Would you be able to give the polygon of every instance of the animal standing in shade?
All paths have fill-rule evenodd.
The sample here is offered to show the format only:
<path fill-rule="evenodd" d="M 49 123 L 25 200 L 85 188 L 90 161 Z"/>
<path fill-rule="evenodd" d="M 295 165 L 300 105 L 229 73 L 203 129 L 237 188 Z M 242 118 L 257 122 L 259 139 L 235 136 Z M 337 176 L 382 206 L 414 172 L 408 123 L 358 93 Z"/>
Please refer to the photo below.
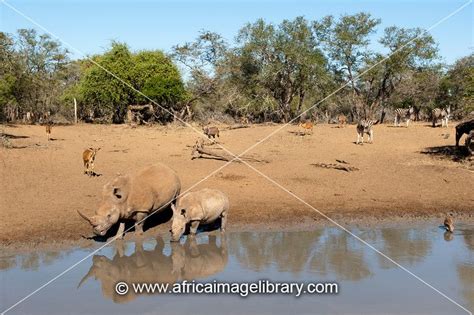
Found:
<path fill-rule="evenodd" d="M 452 233 L 454 230 L 454 222 L 451 214 L 447 214 L 445 219 L 444 222 L 444 226 L 448 232 Z"/>
<path fill-rule="evenodd" d="M 459 142 L 461 138 L 464 134 L 469 135 L 472 130 L 474 130 L 474 119 L 470 119 L 472 120 L 465 121 L 460 123 L 455 127 L 456 131 L 456 147 L 460 146 L 459 145 Z"/>

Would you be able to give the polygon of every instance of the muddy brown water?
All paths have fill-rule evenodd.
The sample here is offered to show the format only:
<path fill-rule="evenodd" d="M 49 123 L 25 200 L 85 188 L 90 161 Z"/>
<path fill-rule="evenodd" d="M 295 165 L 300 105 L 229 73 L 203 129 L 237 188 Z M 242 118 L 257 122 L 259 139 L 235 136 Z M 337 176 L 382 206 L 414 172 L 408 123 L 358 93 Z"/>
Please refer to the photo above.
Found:
<path fill-rule="evenodd" d="M 0 257 L 0 311 L 4 311 L 41 286 L 82 259 L 79 264 L 23 302 L 9 310 L 7 314 L 276 314 L 468 314 L 463 309 L 342 230 L 335 228 L 322 228 L 310 231 L 273 232 L 230 232 L 223 239 L 218 232 L 200 233 L 194 242 L 185 238 L 178 244 L 170 244 L 168 237 L 161 237 L 135 242 L 124 242 L 106 247 L 85 259 L 94 250 L 74 248 L 63 251 L 33 251 L 27 254 Z M 454 234 L 447 234 L 438 226 L 386 227 L 378 229 L 352 228 L 351 232 L 360 237 L 466 309 L 472 311 L 474 307 L 474 225 L 458 225 Z M 185 280 L 206 283 L 217 281 L 236 283 L 255 282 L 261 279 L 276 282 L 337 282 L 339 294 L 304 294 L 300 296 L 277 294 L 250 294 L 246 297 L 229 294 L 211 295 L 186 294 L 182 295 L 164 294 L 116 294 L 114 289 L 118 280 L 130 283 L 142 282 L 175 283 Z M 97 249 L 102 244 L 94 244 Z"/>

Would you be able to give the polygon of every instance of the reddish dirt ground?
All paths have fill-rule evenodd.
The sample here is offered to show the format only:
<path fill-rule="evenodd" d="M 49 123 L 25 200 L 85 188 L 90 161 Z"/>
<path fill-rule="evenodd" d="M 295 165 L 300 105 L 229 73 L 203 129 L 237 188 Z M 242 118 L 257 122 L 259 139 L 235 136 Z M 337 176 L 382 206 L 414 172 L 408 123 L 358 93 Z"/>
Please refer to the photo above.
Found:
<path fill-rule="evenodd" d="M 227 193 L 231 203 L 229 226 L 272 226 L 287 227 L 323 219 L 321 215 L 279 187 L 284 187 L 320 211 L 339 222 L 345 222 L 355 219 L 369 222 L 414 217 L 430 218 L 441 217 L 446 211 L 453 211 L 464 220 L 473 220 L 474 204 L 474 183 L 473 162 L 467 158 L 456 162 L 449 154 L 454 142 L 454 128 L 432 128 L 426 123 L 418 123 L 408 128 L 376 125 L 374 144 L 355 145 L 355 126 L 316 125 L 312 135 L 301 136 L 296 134 L 298 126 L 287 126 L 248 153 L 270 163 L 250 163 L 274 182 L 270 181 L 244 164 L 233 162 L 193 188 L 218 188 Z M 198 136 L 192 129 L 179 126 L 157 126 L 132 128 L 126 125 L 94 125 L 82 124 L 73 126 L 53 126 L 52 135 L 53 140 L 48 142 L 44 126 L 0 126 L 15 148 L 0 148 L 0 171 L 2 188 L 0 194 L 0 245 L 6 246 L 22 243 L 44 243 L 65 240 L 79 240 L 82 235 L 91 235 L 91 227 L 77 215 L 76 209 L 92 214 L 100 201 L 102 186 L 117 174 L 134 171 L 156 162 L 163 162 L 178 171 L 184 191 L 227 162 L 208 159 L 191 159 L 191 148 Z M 261 125 L 243 129 L 226 130 L 222 125 L 219 143 L 237 155 L 283 125 Z M 90 146 L 101 147 L 96 160 L 96 171 L 103 176 L 89 177 L 83 174 L 82 151 Z M 311 163 L 336 163 L 336 159 L 347 161 L 360 170 L 351 172 L 315 167 Z M 151 228 L 147 233 L 168 230 L 170 222 Z M 441 154 L 422 154 L 429 147 L 441 147 Z"/>

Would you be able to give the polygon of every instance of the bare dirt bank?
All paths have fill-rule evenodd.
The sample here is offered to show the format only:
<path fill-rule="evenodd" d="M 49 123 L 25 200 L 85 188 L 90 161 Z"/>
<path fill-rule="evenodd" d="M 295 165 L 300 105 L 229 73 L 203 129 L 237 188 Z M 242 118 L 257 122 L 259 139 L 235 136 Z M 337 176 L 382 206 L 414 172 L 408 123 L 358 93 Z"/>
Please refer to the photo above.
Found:
<path fill-rule="evenodd" d="M 296 126 L 286 127 L 250 152 L 270 163 L 252 163 L 259 171 L 338 222 L 356 222 L 376 224 L 393 220 L 436 219 L 448 211 L 455 211 L 458 220 L 474 221 L 474 183 L 473 162 L 467 159 L 453 161 L 454 128 L 431 128 L 423 123 L 406 128 L 396 128 L 386 125 L 375 126 L 375 144 L 355 145 L 355 126 L 340 128 L 330 125 L 316 125 L 313 135 L 302 137 L 290 132 L 297 130 Z M 79 125 L 53 127 L 52 139 L 48 144 L 44 126 L 2 126 L 3 131 L 17 149 L 0 149 L 0 176 L 1 180 L 0 203 L 0 246 L 13 246 L 23 243 L 51 243 L 80 240 L 82 235 L 91 235 L 90 227 L 75 212 L 79 209 L 91 215 L 100 201 L 102 186 L 118 173 L 125 173 L 159 161 L 169 165 L 177 171 L 186 189 L 223 165 L 223 161 L 198 159 L 191 161 L 191 147 L 198 136 L 191 129 L 184 127 L 141 127 L 133 129 L 125 125 Z M 294 226 L 309 226 L 327 222 L 316 212 L 244 164 L 232 163 L 198 185 L 195 189 L 206 187 L 219 188 L 228 194 L 231 204 L 229 223 L 231 228 L 258 226 L 284 228 Z M 221 131 L 220 143 L 237 155 L 281 126 L 255 126 L 250 128 Z M 103 176 L 91 178 L 83 174 L 82 151 L 91 146 L 101 147 L 96 160 L 96 171 Z M 336 159 L 347 161 L 360 171 L 349 172 L 315 167 L 311 163 L 335 163 Z M 148 230 L 146 234 L 160 233 L 169 229 L 169 222 Z M 423 154 L 428 147 L 433 154 Z"/>

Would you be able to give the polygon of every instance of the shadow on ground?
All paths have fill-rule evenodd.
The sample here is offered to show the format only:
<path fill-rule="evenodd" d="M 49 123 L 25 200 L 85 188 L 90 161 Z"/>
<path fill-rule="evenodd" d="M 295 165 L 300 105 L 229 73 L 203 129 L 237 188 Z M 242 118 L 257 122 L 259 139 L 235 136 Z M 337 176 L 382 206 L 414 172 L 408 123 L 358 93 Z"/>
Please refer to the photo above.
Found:
<path fill-rule="evenodd" d="M 0 135 L 0 137 L 4 137 L 8 139 L 20 139 L 29 138 L 28 136 L 18 135 L 8 134 L 10 133 L 5 133 L 1 132 Z"/>
<path fill-rule="evenodd" d="M 420 153 L 433 156 L 446 159 L 450 159 L 456 162 L 466 162 L 472 160 L 472 157 L 468 150 L 465 146 L 461 146 L 457 147 L 454 145 L 446 145 L 448 146 L 443 146 L 427 147 Z"/>

